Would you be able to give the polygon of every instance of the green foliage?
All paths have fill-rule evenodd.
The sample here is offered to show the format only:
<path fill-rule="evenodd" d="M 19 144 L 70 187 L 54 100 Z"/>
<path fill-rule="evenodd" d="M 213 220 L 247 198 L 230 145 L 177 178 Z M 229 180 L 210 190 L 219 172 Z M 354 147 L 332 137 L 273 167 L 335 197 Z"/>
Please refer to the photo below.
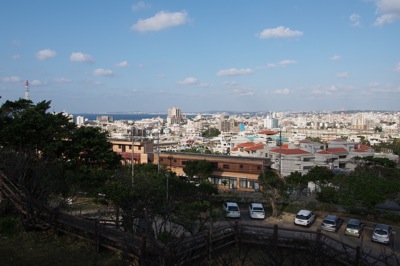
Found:
<path fill-rule="evenodd" d="M 16 233 L 18 229 L 18 222 L 15 218 L 10 216 L 7 216 L 0 219 L 0 232 L 1 236 L 3 234 L 12 235 Z"/>
<path fill-rule="evenodd" d="M 5 149 L 35 154 L 40 154 L 41 158 L 59 158 L 65 149 L 66 141 L 75 128 L 75 124 L 70 122 L 68 118 L 61 113 L 55 114 L 46 112 L 50 107 L 50 102 L 42 101 L 35 105 L 30 101 L 21 99 L 15 102 L 7 101 L 0 107 L 0 145 Z"/>
<path fill-rule="evenodd" d="M 197 175 L 198 176 L 202 178 L 202 181 L 206 179 L 211 175 L 212 171 L 212 167 L 210 162 L 205 160 L 196 160 L 194 161 L 187 161 L 185 167 L 184 165 L 183 170 L 188 177 L 192 178 Z"/>
<path fill-rule="evenodd" d="M 0 107 L 0 159 L 0 168 L 4 170 L 9 178 L 13 179 L 26 193 L 35 199 L 45 202 L 49 195 L 60 193 L 63 197 L 81 190 L 93 193 L 104 185 L 114 170 L 120 168 L 120 157 L 113 152 L 111 143 L 107 140 L 107 135 L 98 128 L 88 127 L 77 128 L 70 118 L 60 113 L 52 113 L 48 111 L 51 102 L 46 100 L 33 105 L 32 101 L 21 99 L 15 102 L 7 101 Z"/>
<path fill-rule="evenodd" d="M 258 179 L 260 186 L 260 191 L 267 200 L 271 203 L 272 211 L 272 216 L 277 218 L 278 214 L 278 210 L 277 208 L 278 200 L 283 198 L 287 196 L 286 192 L 287 190 L 287 186 L 284 180 L 278 176 L 275 172 L 270 170 L 267 170 L 258 177 Z"/>
<path fill-rule="evenodd" d="M 219 136 L 221 133 L 218 129 L 214 128 L 210 128 L 202 132 L 202 137 L 209 138 L 211 138 Z"/>

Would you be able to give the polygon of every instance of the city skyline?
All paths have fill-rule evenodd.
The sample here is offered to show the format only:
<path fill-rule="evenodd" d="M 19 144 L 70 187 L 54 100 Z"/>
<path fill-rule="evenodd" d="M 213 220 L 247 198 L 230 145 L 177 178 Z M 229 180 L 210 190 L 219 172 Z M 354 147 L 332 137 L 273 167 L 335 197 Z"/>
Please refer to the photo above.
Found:
<path fill-rule="evenodd" d="M 400 0 L 360 0 L 354 1 L 338 0 L 327 3 L 322 1 L 255 1 L 250 3 L 243 1 L 219 2 L 205 1 L 198 2 L 172 1 L 101 1 L 89 0 L 80 2 L 43 0 L 37 1 L 17 1 L 5 0 L 0 3 L 0 38 L 1 42 L 0 79 L 0 103 L 25 97 L 25 81 L 29 80 L 29 97 L 34 102 L 51 99 L 53 110 L 74 113 L 143 112 L 164 112 L 173 105 L 187 112 L 218 111 L 249 112 L 335 110 L 399 110 L 400 86 Z"/>

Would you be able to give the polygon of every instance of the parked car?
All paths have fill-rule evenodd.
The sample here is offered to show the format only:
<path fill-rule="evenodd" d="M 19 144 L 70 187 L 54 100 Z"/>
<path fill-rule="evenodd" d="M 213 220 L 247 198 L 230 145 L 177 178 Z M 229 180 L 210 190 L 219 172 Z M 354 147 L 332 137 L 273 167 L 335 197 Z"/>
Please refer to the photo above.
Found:
<path fill-rule="evenodd" d="M 225 212 L 225 217 L 232 218 L 240 218 L 240 210 L 238 204 L 235 202 L 224 202 L 223 204 L 223 208 Z"/>
<path fill-rule="evenodd" d="M 340 217 L 333 215 L 328 215 L 326 216 L 325 216 L 321 224 L 321 229 L 324 230 L 328 231 L 337 232 L 343 223 L 343 221 Z"/>
<path fill-rule="evenodd" d="M 306 210 L 300 210 L 296 215 L 294 222 L 295 225 L 300 225 L 309 227 L 315 220 L 315 215 L 312 211 Z"/>
<path fill-rule="evenodd" d="M 364 228 L 365 225 L 360 220 L 356 219 L 350 219 L 347 223 L 344 233 L 347 236 L 353 236 L 360 237 Z"/>
<path fill-rule="evenodd" d="M 390 244 L 391 239 L 393 234 L 392 227 L 388 225 L 384 224 L 377 224 L 374 229 L 371 240 L 377 242 L 383 243 L 386 244 Z"/>
<path fill-rule="evenodd" d="M 255 219 L 264 219 L 265 217 L 265 212 L 262 204 L 260 203 L 251 203 L 249 206 L 249 214 L 250 218 Z"/>

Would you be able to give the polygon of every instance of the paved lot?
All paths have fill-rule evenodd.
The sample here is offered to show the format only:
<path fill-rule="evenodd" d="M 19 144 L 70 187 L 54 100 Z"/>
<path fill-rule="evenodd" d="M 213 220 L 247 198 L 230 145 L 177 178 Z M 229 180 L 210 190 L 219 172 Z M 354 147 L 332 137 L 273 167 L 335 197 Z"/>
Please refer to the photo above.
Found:
<path fill-rule="evenodd" d="M 374 242 L 371 241 L 371 237 L 373 229 L 373 224 L 366 224 L 365 228 L 361 237 L 360 238 L 349 236 L 345 236 L 344 231 L 346 224 L 346 220 L 338 231 L 339 232 L 330 232 L 322 231 L 323 233 L 335 238 L 339 239 L 345 243 L 354 247 L 359 246 L 365 251 L 363 252 L 368 252 L 371 250 L 375 252 L 381 252 L 384 250 L 390 253 L 394 250 L 396 253 L 400 254 L 400 233 L 400 226 L 392 226 L 395 233 L 391 245 L 387 245 Z M 248 209 L 241 209 L 241 217 L 239 222 L 252 224 L 257 225 L 276 224 L 280 227 L 292 229 L 307 230 L 314 231 L 314 232 L 318 230 L 320 226 L 322 217 L 317 217 L 316 221 L 309 228 L 296 225 L 293 224 L 294 218 L 294 214 L 287 214 L 283 215 L 280 219 L 274 219 L 268 216 L 263 220 L 254 220 L 250 218 L 248 213 Z"/>

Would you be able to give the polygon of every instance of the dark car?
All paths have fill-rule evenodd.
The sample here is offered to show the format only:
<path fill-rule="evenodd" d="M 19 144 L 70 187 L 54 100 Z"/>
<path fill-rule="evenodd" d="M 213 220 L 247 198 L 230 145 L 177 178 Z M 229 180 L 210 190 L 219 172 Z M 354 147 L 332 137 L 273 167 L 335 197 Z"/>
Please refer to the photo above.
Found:
<path fill-rule="evenodd" d="M 392 227 L 388 225 L 384 224 L 377 224 L 374 229 L 371 240 L 377 242 L 383 243 L 386 244 L 390 244 L 393 232 L 392 231 Z"/>
<path fill-rule="evenodd" d="M 364 223 L 357 219 L 350 219 L 347 224 L 345 229 L 344 234 L 347 236 L 353 236 L 360 237 L 364 228 Z"/>
<path fill-rule="evenodd" d="M 326 216 L 325 216 L 321 224 L 321 229 L 324 230 L 328 231 L 337 232 L 343 223 L 343 221 L 340 217 L 333 215 L 328 215 Z"/>

